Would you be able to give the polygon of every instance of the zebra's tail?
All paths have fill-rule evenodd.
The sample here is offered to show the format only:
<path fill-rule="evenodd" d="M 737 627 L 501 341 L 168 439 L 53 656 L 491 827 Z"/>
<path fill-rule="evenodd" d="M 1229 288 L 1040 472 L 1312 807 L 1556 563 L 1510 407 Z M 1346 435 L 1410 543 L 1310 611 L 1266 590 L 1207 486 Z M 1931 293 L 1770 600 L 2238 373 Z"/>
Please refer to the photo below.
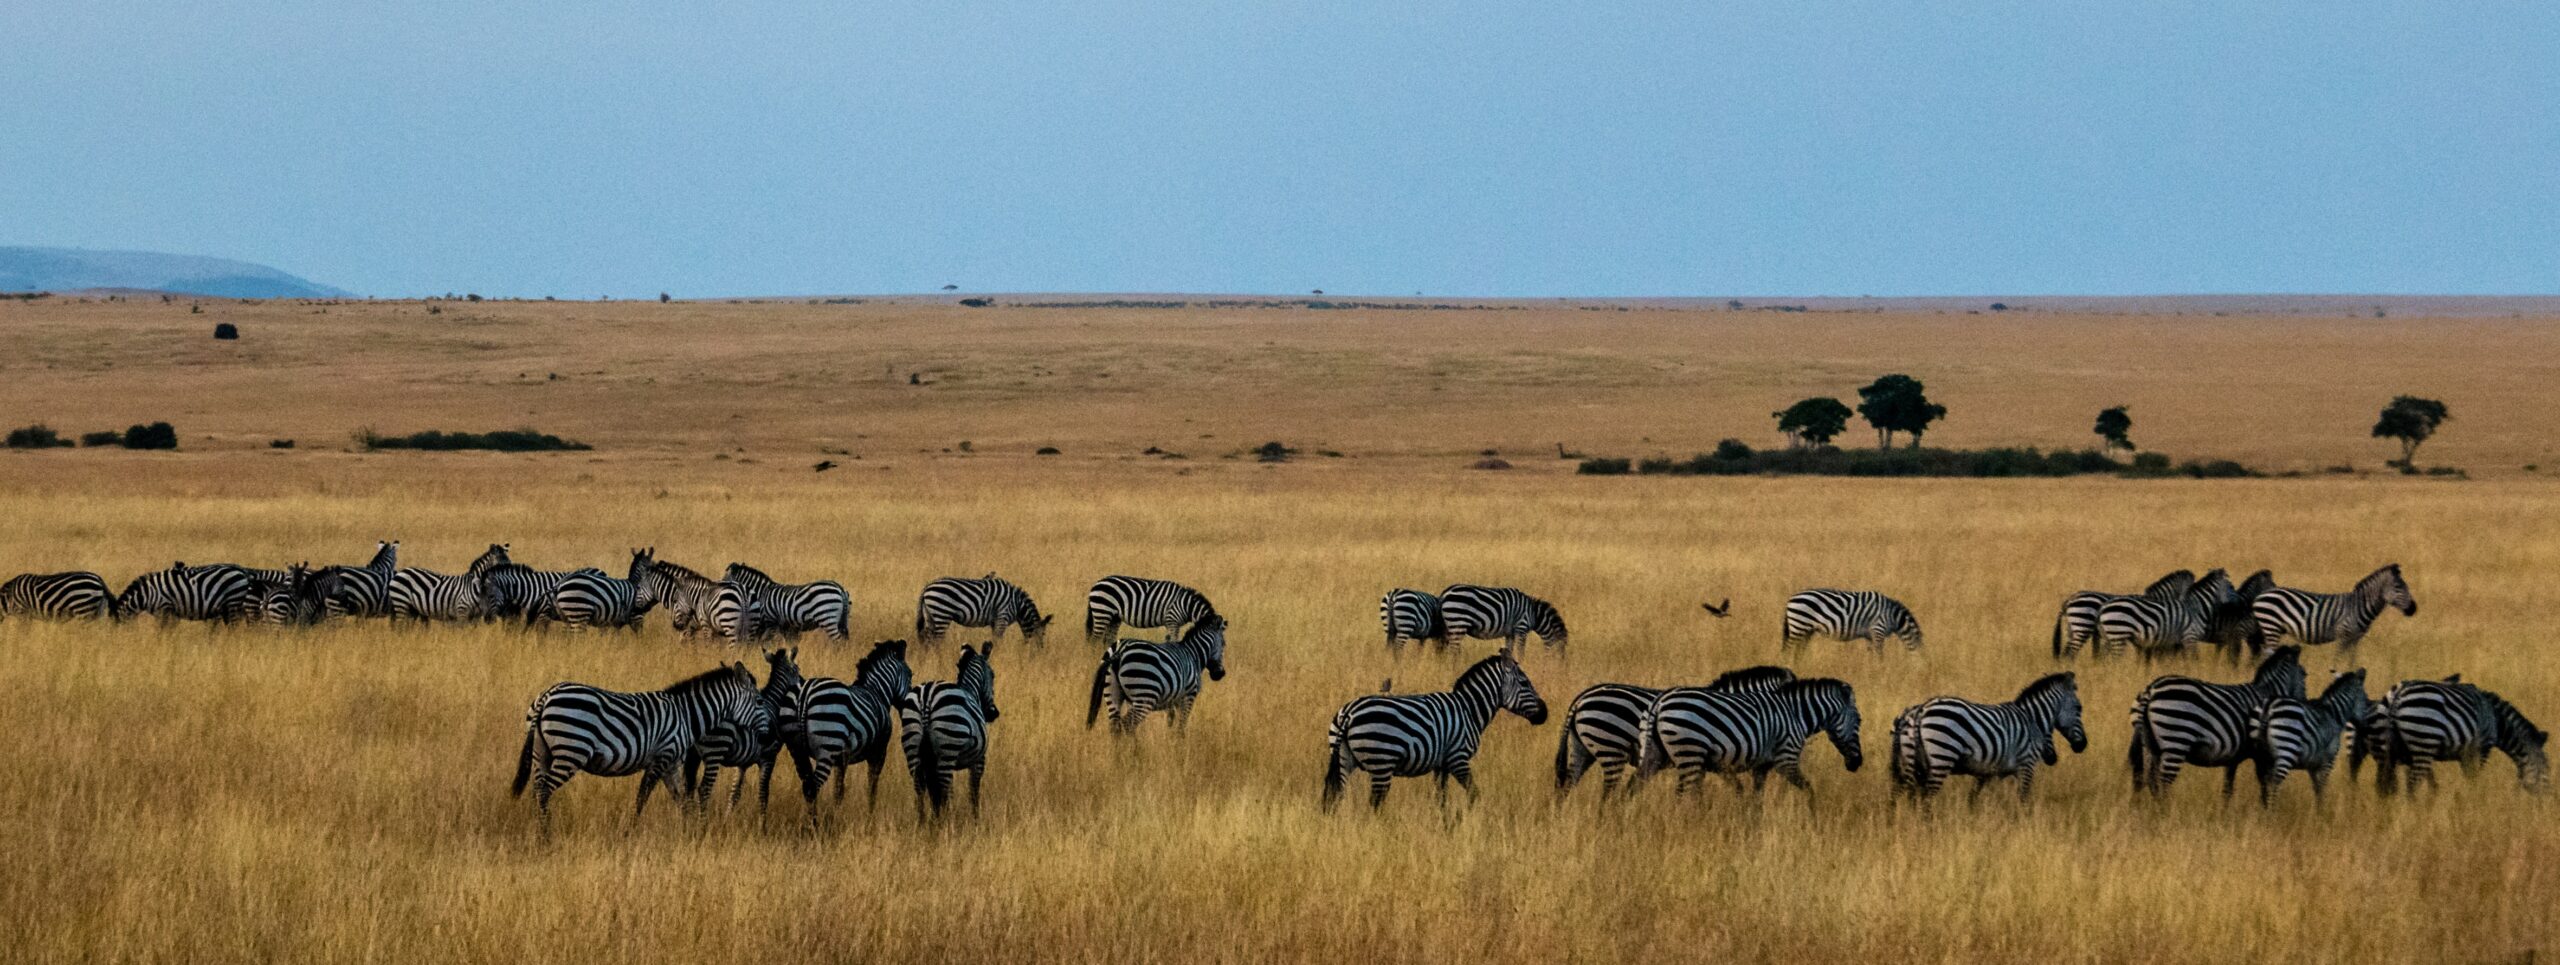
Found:
<path fill-rule="evenodd" d="M 1321 803 L 1322 809 L 1329 812 L 1335 809 L 1343 795 L 1349 768 L 1345 743 L 1345 714 L 1338 713 L 1327 729 L 1326 766 Z"/>
<path fill-rule="evenodd" d="M 935 814 L 939 816 L 948 802 L 951 780 L 950 772 L 944 766 L 936 744 L 935 728 L 931 713 L 923 713 L 918 718 L 918 744 L 914 776 L 921 790 L 926 794 Z"/>
<path fill-rule="evenodd" d="M 511 786 L 511 797 L 520 797 L 528 785 L 539 732 L 538 718 L 543 706 L 543 701 L 538 699 L 527 712 L 526 732 L 520 751 L 518 765 Z"/>
<path fill-rule="evenodd" d="M 2053 629 L 2051 647 L 2052 657 L 2058 660 L 2063 656 L 2063 646 L 2064 618 L 2058 614 Z"/>
<path fill-rule="evenodd" d="M 1106 651 L 1097 667 L 1093 681 L 1086 725 L 1089 730 L 1096 724 L 1105 696 L 1105 692 L 1109 682 L 1113 653 Z"/>
<path fill-rule="evenodd" d="M 914 627 L 914 639 L 924 642 L 927 638 L 926 634 L 927 618 L 924 600 L 920 597 L 917 606 Z"/>
<path fill-rule="evenodd" d="M 1564 792 L 1568 790 L 1575 777 L 1572 766 L 1575 737 L 1572 720 L 1569 715 L 1559 728 L 1559 740 L 1555 763 L 1555 784 L 1560 800 Z"/>

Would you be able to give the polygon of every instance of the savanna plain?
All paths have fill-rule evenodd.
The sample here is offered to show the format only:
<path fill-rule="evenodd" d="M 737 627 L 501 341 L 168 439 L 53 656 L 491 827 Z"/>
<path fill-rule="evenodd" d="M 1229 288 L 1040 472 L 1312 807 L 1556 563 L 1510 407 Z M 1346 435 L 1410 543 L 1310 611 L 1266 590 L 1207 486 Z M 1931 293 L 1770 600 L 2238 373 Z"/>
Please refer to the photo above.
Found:
<path fill-rule="evenodd" d="M 295 632 L 0 622 L 0 957 L 21 960 L 1213 960 L 2530 961 L 2560 938 L 2560 809 L 2522 792 L 2503 757 L 2429 798 L 2383 800 L 2341 771 L 2322 808 L 2298 778 L 2270 810 L 2193 770 L 2164 803 L 2134 800 L 2124 764 L 2127 701 L 2157 671 L 2240 678 L 2223 660 L 2076 662 L 2092 746 L 2047 771 L 2026 806 L 2005 791 L 1896 809 L 1882 765 L 1892 715 L 1937 693 L 2001 701 L 2046 671 L 2053 610 L 2075 588 L 2133 589 L 2170 568 L 2272 569 L 2284 584 L 2337 591 L 2382 563 L 2403 563 L 2419 613 L 2386 616 L 2355 657 L 2373 684 L 2457 672 L 2560 724 L 2560 675 L 2545 656 L 2560 597 L 2560 453 L 2535 424 L 2560 376 L 2560 320 L 2477 318 L 1762 312 L 1515 303 L 1442 311 L 740 303 L 164 303 L 157 299 L 0 302 L 0 421 L 79 432 L 170 420 L 181 449 L 0 452 L 0 573 L 94 568 L 116 584 L 173 561 L 361 563 L 376 539 L 401 539 L 402 563 L 455 571 L 492 541 L 540 568 L 618 567 L 632 547 L 711 571 L 733 559 L 852 590 L 854 642 L 800 641 L 807 672 L 847 676 L 869 640 L 910 636 L 915 591 L 931 577 L 1000 572 L 1061 616 L 1044 647 L 1002 642 L 984 814 L 925 828 L 894 762 L 872 807 L 859 786 L 814 834 L 787 766 L 762 817 L 753 801 L 690 821 L 661 799 L 634 821 L 632 779 L 570 781 L 549 843 L 508 787 L 530 697 L 558 679 L 645 690 L 749 653 L 682 641 L 656 617 L 639 634 L 530 634 L 512 627 L 333 626 Z M 1576 690 L 1601 680 L 1671 685 L 1778 659 L 1778 604 L 1805 586 L 1875 587 L 1909 602 L 1928 631 L 1917 654 L 1817 642 L 1795 668 L 1854 684 L 1871 765 L 1849 774 L 1826 744 L 1807 754 L 1814 793 L 1674 795 L 1666 780 L 1602 808 L 1595 783 L 1553 794 L 1558 717 Z M 1437 807 L 1428 781 L 1400 782 L 1382 810 L 1318 811 L 1328 717 L 1355 695 L 1441 689 L 1491 642 L 1390 656 L 1377 626 L 1381 592 L 1464 581 L 1522 586 L 1559 605 L 1574 630 L 1567 654 L 1528 647 L 1524 664 L 1557 718 L 1498 718 L 1485 737 L 1474 805 Z M 2097 408 L 2130 403 L 2143 446 L 2305 475 L 2240 481 L 1582 478 L 1559 453 L 1687 456 L 1727 436 L 1777 446 L 1769 411 L 1907 371 L 1951 411 L 1930 444 L 2084 446 Z M 1180 740 L 1156 724 L 1121 746 L 1083 721 L 1095 654 L 1076 630 L 1085 586 L 1108 572 L 1175 578 L 1205 591 L 1232 620 L 1227 666 Z M 2372 413 L 2401 392 L 2445 399 L 2455 415 L 2419 462 L 2464 467 L 2468 480 L 2386 475 Z M 521 427 L 589 442 L 592 451 L 518 454 L 355 451 L 351 433 Z M 909 651 L 919 679 L 947 676 L 964 636 Z M 2320 647 L 2305 655 L 2316 690 L 2343 656 Z M 1271 440 L 1300 451 L 1275 464 L 1247 453 Z"/>

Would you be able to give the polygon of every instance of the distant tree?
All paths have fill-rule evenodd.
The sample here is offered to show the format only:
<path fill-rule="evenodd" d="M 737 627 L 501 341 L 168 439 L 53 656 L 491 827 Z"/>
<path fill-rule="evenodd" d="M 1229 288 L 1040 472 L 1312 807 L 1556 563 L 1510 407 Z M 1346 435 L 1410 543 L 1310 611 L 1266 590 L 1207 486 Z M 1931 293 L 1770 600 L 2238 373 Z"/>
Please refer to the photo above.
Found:
<path fill-rule="evenodd" d="M 2372 431 L 2372 437 L 2394 439 L 2401 443 L 2403 454 L 2399 464 L 2405 469 L 2413 466 L 2414 454 L 2420 445 L 2429 438 L 2441 424 L 2449 419 L 2449 412 L 2445 404 L 2436 400 L 2404 395 L 2397 397 L 2383 409 Z"/>
<path fill-rule="evenodd" d="M 2101 436 L 2105 443 L 2105 448 L 2110 451 L 2118 450 L 2133 451 L 2137 446 L 2128 438 L 2132 422 L 2128 413 L 2128 407 L 2122 405 L 2102 410 L 2097 416 L 2093 430 L 2094 434 Z"/>
<path fill-rule="evenodd" d="M 214 330 L 214 338 L 218 340 L 238 340 L 239 334 L 235 324 L 225 322 L 218 323 Z"/>
<path fill-rule="evenodd" d="M 1831 397 L 1816 397 L 1802 400 L 1785 410 L 1771 414 L 1778 419 L 1778 428 L 1789 437 L 1791 445 L 1818 447 L 1829 445 L 1832 439 L 1844 432 L 1852 412 L 1846 405 Z"/>
<path fill-rule="evenodd" d="M 1923 383 L 1904 374 L 1893 374 L 1882 377 L 1858 391 L 1862 401 L 1856 409 L 1879 433 L 1879 448 L 1890 448 L 1894 432 L 1909 433 L 1911 447 L 1917 448 L 1929 424 L 1946 416 L 1946 408 L 1927 400 Z"/>
<path fill-rule="evenodd" d="M 172 426 L 166 422 L 155 422 L 147 426 L 138 424 L 128 427 L 120 442 L 125 449 L 175 449 L 179 446 L 177 436 Z"/>
<path fill-rule="evenodd" d="M 671 295 L 666 292 L 662 292 L 659 296 L 659 301 L 663 304 L 667 303 L 671 301 Z"/>

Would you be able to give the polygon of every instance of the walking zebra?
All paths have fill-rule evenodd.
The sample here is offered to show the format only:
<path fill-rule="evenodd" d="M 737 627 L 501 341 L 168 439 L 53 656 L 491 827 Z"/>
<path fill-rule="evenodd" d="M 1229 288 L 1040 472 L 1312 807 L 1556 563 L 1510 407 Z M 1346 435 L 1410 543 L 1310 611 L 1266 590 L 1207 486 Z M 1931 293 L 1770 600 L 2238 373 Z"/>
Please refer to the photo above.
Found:
<path fill-rule="evenodd" d="M 21 616 L 52 620 L 97 619 L 111 616 L 113 597 L 107 584 L 98 574 L 83 571 L 46 574 L 22 574 L 0 584 L 0 617 Z"/>
<path fill-rule="evenodd" d="M 2379 758 L 2378 791 L 2387 797 L 2398 790 L 2397 766 L 2409 767 L 2408 786 L 2414 796 L 2420 783 L 2435 791 L 2434 761 L 2458 760 L 2466 773 L 2475 772 L 2493 749 L 2507 755 L 2517 766 L 2520 786 L 2529 793 L 2540 793 L 2548 787 L 2547 733 L 2501 696 L 2471 684 L 2446 681 L 2405 681 L 2393 687 L 2380 706 L 2384 743 Z"/>
<path fill-rule="evenodd" d="M 2161 655 L 2184 652 L 2205 640 L 2211 615 L 2237 595 L 2224 570 L 2215 568 L 2182 593 L 2166 599 L 2145 597 L 2109 601 L 2100 610 L 2100 644 L 2107 652 L 2121 652 L 2129 647 L 2139 650 L 2146 662 Z"/>
<path fill-rule="evenodd" d="M 1165 628 L 1167 642 L 1176 639 L 1187 626 L 1217 613 L 1204 594 L 1172 581 L 1114 575 L 1097 580 L 1088 590 L 1086 628 L 1089 643 L 1100 645 L 1112 642 L 1123 625 L 1133 628 Z"/>
<path fill-rule="evenodd" d="M 656 601 L 649 595 L 646 579 L 653 560 L 653 549 L 634 550 L 627 577 L 618 579 L 592 569 L 572 574 L 547 598 L 528 608 L 527 625 L 538 625 L 553 619 L 576 631 L 590 628 L 633 629 Z"/>
<path fill-rule="evenodd" d="M 2021 802 L 2029 800 L 2039 764 L 2058 760 L 2053 737 L 2058 732 L 2076 754 L 2085 751 L 2087 743 L 2075 675 L 2064 672 L 2047 675 L 2029 684 L 2010 702 L 1986 705 L 1954 697 L 1935 697 L 1913 707 L 1897 720 L 1895 779 L 1922 802 L 1937 794 L 1948 779 L 1960 774 L 1976 778 L 1968 803 L 1974 805 L 1993 778 L 2015 777 Z"/>
<path fill-rule="evenodd" d="M 314 574 L 315 585 L 329 616 L 367 618 L 388 616 L 390 612 L 390 584 L 397 568 L 397 554 L 399 541 L 377 542 L 377 552 L 362 568 L 339 565 L 325 567 Z"/>
<path fill-rule="evenodd" d="M 1000 716 L 993 694 L 994 676 L 988 655 L 973 646 L 963 646 L 953 682 L 934 681 L 913 685 L 899 702 L 902 744 L 916 792 L 919 821 L 928 820 L 927 805 L 931 805 L 931 818 L 939 819 L 948 805 L 954 773 L 965 769 L 970 774 L 969 793 L 971 816 L 978 815 L 988 741 L 987 726 Z"/>
<path fill-rule="evenodd" d="M 132 618 L 148 615 L 157 617 L 162 621 L 179 620 L 236 622 L 253 616 L 258 603 L 250 578 L 242 568 L 224 563 L 191 568 L 181 561 L 164 570 L 150 572 L 137 577 L 113 600 L 111 612 L 119 618 Z"/>
<path fill-rule="evenodd" d="M 734 811 L 743 796 L 749 770 L 762 767 L 759 789 L 759 816 L 769 810 L 770 784 L 774 765 L 782 746 L 780 729 L 795 726 L 790 716 L 796 709 L 795 696 L 804 683 L 796 663 L 796 650 L 767 650 L 768 676 L 764 686 L 759 689 L 756 705 L 746 719 L 729 721 L 713 729 L 686 758 L 683 781 L 700 808 L 707 808 L 723 767 L 738 767 L 739 775 L 729 806 Z"/>
<path fill-rule="evenodd" d="M 714 624 L 730 628 L 732 643 L 742 643 L 754 636 L 749 627 L 796 639 L 803 631 L 820 631 L 829 641 L 842 642 L 848 639 L 849 597 L 843 585 L 828 579 L 805 584 L 781 584 L 758 569 L 739 563 L 730 563 L 722 581 L 737 588 L 735 597 L 715 597 Z"/>
<path fill-rule="evenodd" d="M 2326 691 L 2316 701 L 2282 697 L 2269 701 L 2253 721 L 2252 736 L 2255 745 L 2254 768 L 2263 807 L 2270 806 L 2285 777 L 2298 768 L 2309 774 L 2316 801 L 2324 799 L 2326 782 L 2335 763 L 2342 735 L 2351 727 L 2360 726 L 2374 706 L 2365 691 L 2366 670 L 2360 669 L 2334 676 Z"/>
<path fill-rule="evenodd" d="M 634 816 L 641 814 L 655 786 L 665 782 L 682 808 L 687 804 L 681 769 L 685 759 L 705 737 L 721 727 L 752 720 L 760 699 L 753 675 L 744 664 L 728 664 L 653 692 L 617 692 L 568 681 L 551 686 L 534 700 L 526 713 L 526 732 L 511 793 L 520 797 L 531 779 L 544 837 L 550 833 L 550 796 L 570 778 L 581 771 L 607 777 L 642 774 Z"/>
<path fill-rule="evenodd" d="M 2138 594 L 2125 594 L 2088 590 L 2079 591 L 2066 598 L 2055 623 L 2051 654 L 2057 658 L 2075 658 L 2082 647 L 2094 644 L 2098 639 L 2100 609 L 2110 602 L 2139 598 L 2169 599 L 2184 593 L 2196 580 L 2192 571 L 2182 569 L 2165 575 L 2151 584 Z"/>
<path fill-rule="evenodd" d="M 2299 659 L 2300 647 L 2280 647 L 2260 663 L 2248 684 L 2217 684 L 2175 674 L 2156 678 L 2137 695 L 2131 714 L 2133 735 L 2127 755 L 2136 791 L 2165 796 L 2182 768 L 2188 764 L 2225 768 L 2224 793 L 2227 798 L 2234 789 L 2239 765 L 2255 756 L 2250 726 L 2267 704 L 2280 697 L 2304 698 L 2304 675 Z"/>
<path fill-rule="evenodd" d="M 1423 591 L 1403 588 L 1388 591 L 1381 601 L 1380 614 L 1385 633 L 1386 646 L 1391 655 L 1399 653 L 1404 640 L 1432 642 L 1438 650 L 1447 648 L 1450 644 L 1445 623 L 1440 619 L 1440 597 Z"/>
<path fill-rule="evenodd" d="M 1505 650 L 1516 650 L 1532 632 L 1538 635 L 1543 647 L 1562 652 L 1568 641 L 1568 630 L 1558 610 L 1546 602 L 1515 588 L 1454 584 L 1443 589 L 1439 597 L 1439 615 L 1443 641 L 1464 637 L 1476 639 L 1503 638 Z"/>
<path fill-rule="evenodd" d="M 911 685 L 911 672 L 905 661 L 906 640 L 881 641 L 858 663 L 852 683 L 829 677 L 815 677 L 804 680 L 782 720 L 781 735 L 792 755 L 811 826 L 815 825 L 817 795 L 836 771 L 858 762 L 867 764 L 869 802 L 876 807 L 878 783 L 897 720 L 896 706 Z M 836 798 L 840 805 L 847 782 L 837 784 Z"/>
<path fill-rule="evenodd" d="M 281 628 L 307 626 L 318 623 L 325 614 L 324 606 L 318 592 L 316 578 L 306 564 L 297 563 L 286 567 L 284 581 L 271 587 L 261 586 L 252 620 L 262 625 Z"/>
<path fill-rule="evenodd" d="M 673 630 L 688 638 L 698 638 L 706 635 L 729 636 L 727 632 L 715 626 L 712 619 L 713 602 L 719 583 L 696 571 L 669 561 L 653 559 L 650 569 L 642 578 L 646 589 L 657 602 L 657 607 L 669 613 Z"/>
<path fill-rule="evenodd" d="M 1601 801 L 1605 804 L 1621 776 L 1640 762 L 1642 741 L 1642 718 L 1665 690 L 1617 683 L 1601 683 L 1585 689 L 1573 699 L 1561 724 L 1556 763 L 1556 794 L 1561 800 L 1594 765 L 1602 774 Z M 1773 691 L 1796 678 L 1793 672 L 1784 667 L 1761 666 L 1726 672 L 1704 688 L 1710 691 Z"/>
<path fill-rule="evenodd" d="M 494 618 L 532 622 L 563 584 L 573 577 L 584 574 L 605 575 L 601 569 L 587 568 L 571 571 L 541 571 L 519 564 L 508 563 L 490 567 L 480 578 L 479 591 L 487 602 L 490 613 Z"/>
<path fill-rule="evenodd" d="M 2324 594 L 2283 587 L 2270 587 L 2256 597 L 2251 607 L 2255 625 L 2249 640 L 2253 653 L 2289 638 L 2307 645 L 2338 643 L 2343 653 L 2350 654 L 2386 607 L 2399 609 L 2405 616 L 2414 616 L 2417 606 L 2396 562 L 2385 566 L 2364 577 L 2348 593 Z"/>
<path fill-rule="evenodd" d="M 1382 805 L 1393 777 L 1434 775 L 1442 807 L 1446 807 L 1448 782 L 1454 778 L 1473 802 L 1478 795 L 1470 768 L 1483 734 L 1498 711 L 1510 711 L 1536 726 L 1547 718 L 1547 707 L 1509 648 L 1481 660 L 1462 673 L 1448 692 L 1400 695 L 1369 695 L 1353 700 L 1336 713 L 1328 729 L 1328 762 L 1321 805 L 1328 812 L 1338 805 L 1347 777 L 1356 769 L 1369 775 L 1372 810 Z"/>
<path fill-rule="evenodd" d="M 394 620 L 451 621 L 486 619 L 492 614 L 488 598 L 483 591 L 485 574 L 495 567 L 509 564 L 507 544 L 491 544 L 460 576 L 450 575 L 421 568 L 400 568 L 393 573 L 388 589 L 390 615 Z"/>
<path fill-rule="evenodd" d="M 1177 642 L 1161 644 L 1126 638 L 1105 651 L 1093 679 L 1087 725 L 1090 730 L 1108 703 L 1113 736 L 1133 736 L 1148 714 L 1160 708 L 1167 711 L 1169 725 L 1178 734 L 1184 731 L 1205 679 L 1215 681 L 1224 679 L 1225 620 L 1213 614 L 1196 622 Z"/>
<path fill-rule="evenodd" d="M 1800 767 L 1805 745 L 1816 732 L 1826 734 L 1851 773 L 1863 766 L 1859 716 L 1851 686 L 1833 678 L 1798 679 L 1771 691 L 1715 691 L 1703 688 L 1682 688 L 1666 691 L 1638 725 L 1644 736 L 1638 770 L 1639 781 L 1667 767 L 1678 770 L 1678 793 L 1694 792 L 1709 772 L 1720 774 L 1740 793 L 1740 772 L 1751 772 L 1758 791 L 1772 769 L 1811 797 L 1813 792 Z"/>
<path fill-rule="evenodd" d="M 2204 640 L 2220 648 L 2234 665 L 2239 662 L 2255 627 L 2253 609 L 2256 598 L 2275 585 L 2270 569 L 2260 569 L 2252 574 L 2237 587 L 2230 599 L 2212 609 L 2207 619 Z"/>
<path fill-rule="evenodd" d="M 919 594 L 915 630 L 919 643 L 940 642 L 951 625 L 990 629 L 990 638 L 1000 640 L 1008 626 L 1019 627 L 1025 642 L 1045 647 L 1045 633 L 1054 615 L 1043 615 L 1028 593 L 991 572 L 978 579 L 942 578 L 928 583 Z"/>
<path fill-rule="evenodd" d="M 1922 645 L 1922 632 L 1918 622 L 1906 606 L 1878 592 L 1816 588 L 1802 591 L 1786 600 L 1782 630 L 1782 649 L 1802 647 L 1815 635 L 1845 641 L 1864 640 L 1879 654 L 1887 638 L 1900 637 L 1908 650 L 1917 651 Z"/>

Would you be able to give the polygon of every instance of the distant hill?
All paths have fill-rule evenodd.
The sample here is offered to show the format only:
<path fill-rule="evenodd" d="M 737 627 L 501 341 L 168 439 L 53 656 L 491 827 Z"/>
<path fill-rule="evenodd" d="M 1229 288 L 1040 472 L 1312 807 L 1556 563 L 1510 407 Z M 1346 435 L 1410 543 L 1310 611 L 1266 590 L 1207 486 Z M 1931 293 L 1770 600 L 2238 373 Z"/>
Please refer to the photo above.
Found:
<path fill-rule="evenodd" d="M 235 298 L 350 298 L 350 293 L 257 264 L 219 258 L 148 252 L 0 246 L 0 292 L 124 289 Z"/>

